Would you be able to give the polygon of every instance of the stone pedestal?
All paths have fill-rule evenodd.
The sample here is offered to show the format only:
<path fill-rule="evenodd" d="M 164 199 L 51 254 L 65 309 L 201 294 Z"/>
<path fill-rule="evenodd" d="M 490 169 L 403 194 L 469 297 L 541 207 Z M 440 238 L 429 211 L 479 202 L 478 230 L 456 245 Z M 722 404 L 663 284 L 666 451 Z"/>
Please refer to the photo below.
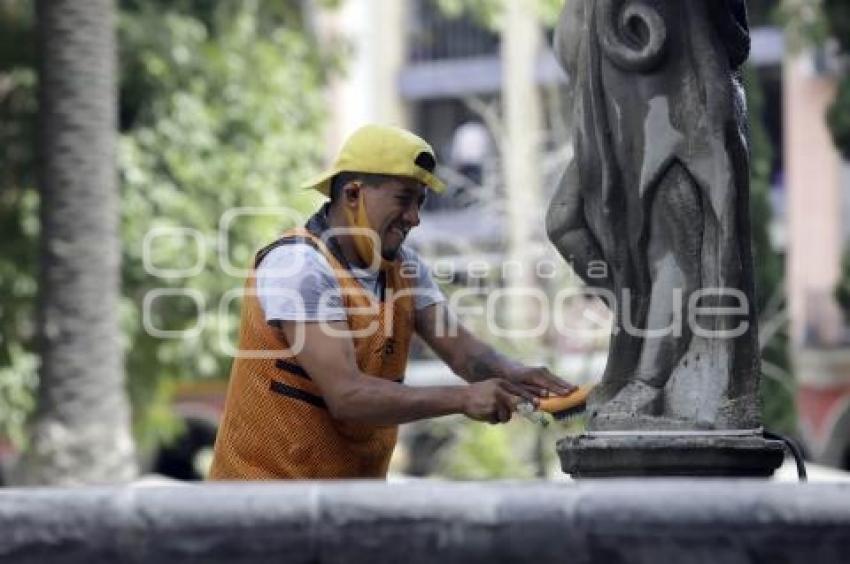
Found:
<path fill-rule="evenodd" d="M 781 465 L 784 455 L 783 442 L 768 440 L 756 433 L 726 434 L 689 432 L 685 434 L 673 432 L 623 432 L 609 431 L 585 434 L 560 440 L 557 449 L 563 471 L 577 478 L 628 477 L 665 477 L 678 476 L 701 477 L 769 477 Z"/>
<path fill-rule="evenodd" d="M 751 238 L 746 104 L 738 70 L 748 57 L 750 42 L 745 0 L 682 2 L 678 0 L 569 0 L 562 13 L 554 46 L 568 76 L 574 154 L 552 199 L 546 218 L 547 236 L 581 279 L 610 307 L 613 321 L 607 367 L 588 402 L 588 434 L 560 441 L 558 451 L 564 471 L 576 477 L 679 476 L 770 476 L 783 459 L 783 445 L 762 437 L 759 407 L 760 349 Z"/>

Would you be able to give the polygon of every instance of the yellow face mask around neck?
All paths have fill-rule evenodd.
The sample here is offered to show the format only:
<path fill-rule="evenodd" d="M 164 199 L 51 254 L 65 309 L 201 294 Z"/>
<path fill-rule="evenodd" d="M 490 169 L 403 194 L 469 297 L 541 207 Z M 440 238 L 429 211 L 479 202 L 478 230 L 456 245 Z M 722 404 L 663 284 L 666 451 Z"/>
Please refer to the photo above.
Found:
<path fill-rule="evenodd" d="M 384 271 L 388 271 L 395 261 L 388 261 L 382 257 L 380 247 L 380 239 L 376 231 L 370 223 L 366 212 L 365 196 L 361 190 L 358 200 L 358 204 L 356 212 L 347 207 L 345 209 L 347 220 L 350 226 L 358 229 L 358 231 L 352 234 L 356 252 L 360 259 L 364 261 L 368 267 L 372 267 L 377 263 L 376 259 L 380 261 L 379 270 Z M 372 236 L 367 235 L 368 231 L 372 233 Z"/>

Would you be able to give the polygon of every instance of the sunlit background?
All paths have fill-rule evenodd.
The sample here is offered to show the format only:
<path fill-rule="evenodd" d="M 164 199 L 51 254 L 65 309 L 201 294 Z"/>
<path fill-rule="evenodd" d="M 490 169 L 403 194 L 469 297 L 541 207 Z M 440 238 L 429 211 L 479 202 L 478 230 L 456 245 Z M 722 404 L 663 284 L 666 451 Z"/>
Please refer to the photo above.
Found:
<path fill-rule="evenodd" d="M 243 283 L 242 273 L 255 251 L 310 214 L 322 199 L 297 187 L 329 161 L 346 136 L 366 121 L 406 126 L 433 143 L 448 192 L 430 199 L 421 224 L 410 237 L 469 326 L 506 353 L 541 364 L 577 384 L 600 378 L 607 357 L 606 310 L 594 301 L 577 299 L 561 305 L 577 331 L 563 332 L 551 327 L 536 337 L 513 338 L 509 330 L 534 325 L 541 314 L 530 301 L 507 300 L 497 308 L 498 332 L 479 311 L 496 288 L 537 287 L 548 297 L 579 282 L 547 241 L 542 226 L 546 205 L 571 154 L 567 80 L 551 50 L 552 31 L 563 0 L 122 0 L 116 3 L 119 100 L 117 161 L 121 206 L 122 292 L 121 315 L 127 384 L 140 472 L 190 480 L 202 478 L 208 465 L 231 362 L 223 344 L 234 341 L 239 304 L 226 296 Z M 811 461 L 850 472 L 850 257 L 842 259 L 850 233 L 850 163 L 850 115 L 850 7 L 842 0 L 749 0 L 753 50 L 744 74 L 750 113 L 752 215 L 760 313 L 765 427 L 798 438 Z M 29 444 L 27 420 L 36 407 L 39 366 L 36 341 L 38 239 L 40 231 L 35 130 L 38 107 L 34 1 L 0 0 L 0 483 Z M 455 479 L 562 478 L 553 447 L 557 438 L 581 430 L 581 419 L 541 426 L 517 417 L 508 425 L 492 426 L 453 417 L 406 425 L 392 465 L 392 477 L 437 477 Z M 431 385 L 460 381 L 421 344 L 415 343 L 407 375 L 410 385 Z"/>

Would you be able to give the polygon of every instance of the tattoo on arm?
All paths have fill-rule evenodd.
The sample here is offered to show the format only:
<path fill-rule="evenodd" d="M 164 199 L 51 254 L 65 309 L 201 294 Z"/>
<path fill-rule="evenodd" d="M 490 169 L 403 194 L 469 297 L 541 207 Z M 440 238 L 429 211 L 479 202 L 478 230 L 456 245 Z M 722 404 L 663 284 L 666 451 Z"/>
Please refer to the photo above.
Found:
<path fill-rule="evenodd" d="M 421 312 L 416 319 L 417 329 L 420 335 L 451 368 L 457 374 L 469 382 L 475 382 L 492 378 L 507 377 L 515 366 L 515 362 L 501 354 L 469 332 L 444 304 L 437 304 Z"/>
<path fill-rule="evenodd" d="M 491 349 L 470 356 L 467 365 L 467 376 L 470 381 L 479 381 L 491 378 L 503 376 L 504 369 L 503 358 L 495 351 Z"/>

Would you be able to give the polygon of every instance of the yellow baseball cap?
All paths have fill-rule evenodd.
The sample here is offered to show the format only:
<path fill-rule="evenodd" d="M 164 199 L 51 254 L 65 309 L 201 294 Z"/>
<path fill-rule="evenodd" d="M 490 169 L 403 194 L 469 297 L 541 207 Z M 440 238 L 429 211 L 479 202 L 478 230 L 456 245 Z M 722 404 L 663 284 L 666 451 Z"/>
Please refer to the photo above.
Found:
<path fill-rule="evenodd" d="M 349 136 L 339 153 L 332 167 L 304 184 L 302 188 L 314 188 L 326 196 L 330 196 L 332 178 L 342 172 L 357 172 L 408 177 L 416 179 L 436 192 L 442 192 L 446 185 L 433 174 L 436 164 L 435 154 L 432 148 L 425 140 L 406 130 L 390 126 L 372 124 L 361 127 Z"/>

